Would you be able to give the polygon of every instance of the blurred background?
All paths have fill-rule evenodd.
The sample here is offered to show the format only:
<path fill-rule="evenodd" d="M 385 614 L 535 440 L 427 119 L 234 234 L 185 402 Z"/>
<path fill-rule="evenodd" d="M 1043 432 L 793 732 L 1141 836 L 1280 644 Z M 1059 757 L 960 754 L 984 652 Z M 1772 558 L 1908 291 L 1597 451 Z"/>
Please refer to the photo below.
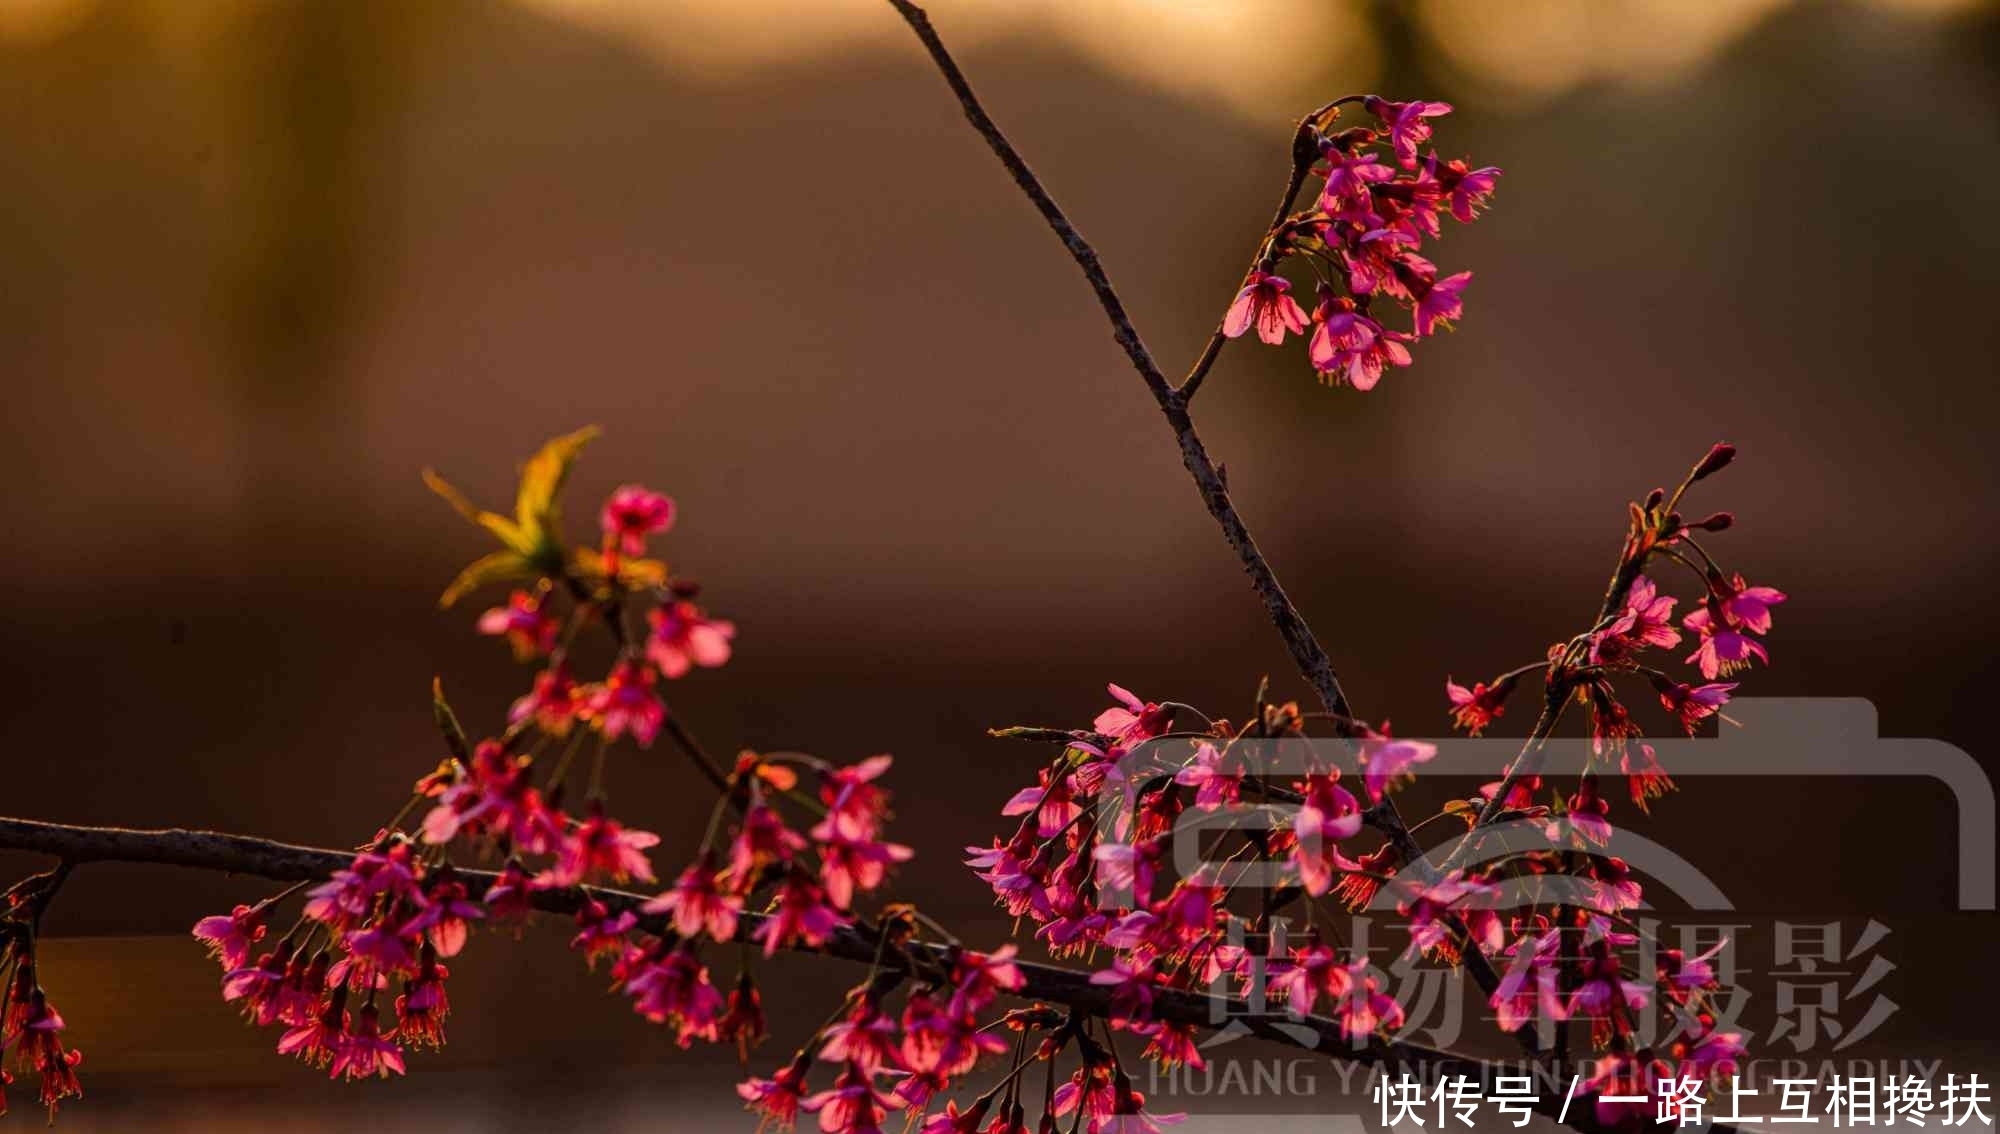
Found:
<path fill-rule="evenodd" d="M 592 421 L 609 427 L 571 482 L 574 522 L 623 480 L 668 490 L 683 508 L 665 552 L 740 629 L 736 661 L 671 687 L 673 705 L 713 750 L 795 748 L 839 760 L 895 752 L 901 838 L 919 850 L 899 890 L 990 939 L 1006 932 L 956 862 L 1046 754 L 984 737 L 993 724 L 1084 724 L 1111 681 L 1240 719 L 1261 675 L 1284 697 L 1306 694 L 1074 269 L 971 131 L 899 20 L 876 0 L 0 0 L 0 362 L 7 384 L 6 764 L 0 812 L 81 823 L 206 826 L 336 846 L 367 836 L 437 757 L 426 692 L 438 673 L 470 721 L 493 721 L 527 677 L 435 595 L 483 543 L 418 482 L 428 463 L 486 502 L 507 500 L 515 464 L 546 437 Z M 1530 661 L 1589 617 L 1622 534 L 1625 506 L 1726 437 L 1744 456 L 1693 505 L 1736 510 L 1740 527 L 1712 541 L 1730 565 L 1792 594 L 1747 693 L 1869 698 L 1887 735 L 1946 738 L 1993 768 L 1995 385 L 2000 260 L 2000 10 L 1976 2 L 934 0 L 930 11 L 998 118 L 1101 253 L 1156 353 L 1177 372 L 1214 327 L 1282 183 L 1291 121 L 1348 91 L 1452 100 L 1440 149 L 1506 169 L 1492 213 L 1436 247 L 1442 269 L 1475 271 L 1462 325 L 1368 395 L 1317 386 L 1301 349 L 1232 348 L 1205 387 L 1196 414 L 1247 519 L 1339 663 L 1357 708 L 1416 736 L 1444 730 L 1443 686 Z M 268 888 L 251 881 L 109 865 L 80 872 L 50 915 L 47 980 L 89 1062 L 71 1129 L 540 1130 L 559 1120 L 619 1129 L 742 1128 L 722 1054 L 679 1054 L 565 957 L 559 926 L 516 946 L 482 938 L 455 969 L 455 1041 L 400 1088 L 331 1089 L 235 1023 L 186 927 Z M 1822 786 L 1687 782 L 1644 829 L 1723 878 L 1741 908 L 1890 924 L 1897 1014 L 1866 1050 L 1986 1058 L 1992 992 L 1968 967 L 2000 940 L 1992 916 L 1956 914 L 1952 801 L 1920 780 Z M 624 753 L 610 774 L 617 811 L 664 834 L 663 870 L 695 845 L 709 804 L 670 755 Z M 795 1002 L 762 1062 L 780 1061 L 846 972 L 806 958 L 775 969 L 767 1000 Z"/>

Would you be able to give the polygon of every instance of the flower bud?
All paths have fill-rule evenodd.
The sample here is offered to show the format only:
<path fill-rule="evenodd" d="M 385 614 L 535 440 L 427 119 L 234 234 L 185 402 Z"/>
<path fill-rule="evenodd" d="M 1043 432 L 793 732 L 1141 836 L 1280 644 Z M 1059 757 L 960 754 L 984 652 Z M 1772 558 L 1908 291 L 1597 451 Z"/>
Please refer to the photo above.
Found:
<path fill-rule="evenodd" d="M 1712 514 L 1693 525 L 1696 529 L 1714 532 L 1724 531 L 1733 526 L 1734 518 L 1732 513 L 1724 511 Z"/>
<path fill-rule="evenodd" d="M 1717 443 L 1695 468 L 1690 478 L 1691 482 L 1701 480 L 1727 466 L 1736 455 L 1736 447 L 1726 443 Z"/>

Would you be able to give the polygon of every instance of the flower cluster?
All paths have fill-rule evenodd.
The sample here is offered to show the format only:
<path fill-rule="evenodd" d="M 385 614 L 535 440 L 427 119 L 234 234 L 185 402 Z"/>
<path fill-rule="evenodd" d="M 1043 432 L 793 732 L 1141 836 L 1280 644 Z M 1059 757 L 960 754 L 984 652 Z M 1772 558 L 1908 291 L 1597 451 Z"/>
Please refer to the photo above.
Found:
<path fill-rule="evenodd" d="M 910 849 L 883 838 L 890 796 L 877 782 L 892 764 L 886 755 L 839 767 L 807 756 L 741 756 L 732 770 L 717 766 L 684 730 L 673 729 L 659 685 L 729 660 L 735 629 L 694 604 L 699 589 L 647 556 L 648 540 L 670 529 L 677 512 L 670 498 L 637 485 L 617 487 L 599 512 L 601 542 L 574 548 L 562 539 L 556 495 L 591 430 L 552 440 L 525 465 L 513 517 L 481 511 L 432 473 L 431 486 L 503 545 L 464 570 L 445 595 L 446 606 L 487 583 L 517 583 L 507 601 L 477 618 L 479 632 L 501 638 L 537 673 L 497 734 L 472 742 L 439 691 L 433 702 L 448 754 L 416 787 L 410 803 L 343 869 L 304 891 L 299 919 L 273 945 L 266 942 L 271 911 L 303 887 L 200 921 L 193 930 L 222 967 L 222 994 L 254 1024 L 281 1029 L 276 1048 L 343 1080 L 404 1074 L 408 1049 L 442 1045 L 450 1009 L 447 967 L 480 923 L 521 924 L 548 897 L 577 908 L 574 946 L 592 965 L 608 959 L 614 985 L 645 1019 L 674 1028 L 679 1043 L 734 1042 L 746 1053 L 765 1032 L 761 997 L 747 966 L 726 996 L 712 981 L 701 947 L 749 937 L 768 955 L 782 948 L 821 948 L 853 922 L 856 897 L 878 889 Z M 655 882 L 656 833 L 627 827 L 609 813 L 604 783 L 607 752 L 623 740 L 649 747 L 666 731 L 720 790 L 706 835 L 672 885 L 651 899 L 591 887 Z M 612 654 L 596 682 L 579 683 L 570 675 L 587 629 L 603 628 Z M 955 1001 L 955 1020 L 968 1021 L 989 997 L 968 990 Z M 460 867 L 453 854 L 499 863 L 497 873 Z M 581 790 L 571 775 L 586 750 L 591 768 Z M 801 770 L 817 778 L 816 793 L 800 785 Z"/>
<path fill-rule="evenodd" d="M 1235 339 L 1253 328 L 1265 344 L 1280 344 L 1287 334 L 1309 334 L 1309 360 L 1324 382 L 1372 390 L 1387 370 L 1410 365 L 1412 344 L 1450 326 L 1460 317 L 1470 271 L 1444 275 L 1417 249 L 1441 235 L 1443 215 L 1470 224 L 1488 203 L 1501 171 L 1494 167 L 1472 168 L 1463 160 L 1443 160 L 1425 148 L 1432 135 L 1431 121 L 1453 109 L 1443 102 L 1394 102 L 1368 95 L 1358 100 L 1377 123 L 1328 133 L 1341 110 L 1339 101 L 1303 126 L 1318 147 L 1324 182 L 1313 207 L 1286 219 L 1273 229 L 1223 321 L 1223 334 Z M 1292 282 L 1277 273 L 1280 263 L 1296 255 L 1309 266 L 1318 282 L 1311 315 L 1291 295 Z M 1385 303 L 1398 304 L 1410 314 L 1410 331 L 1393 329 L 1381 320 Z"/>

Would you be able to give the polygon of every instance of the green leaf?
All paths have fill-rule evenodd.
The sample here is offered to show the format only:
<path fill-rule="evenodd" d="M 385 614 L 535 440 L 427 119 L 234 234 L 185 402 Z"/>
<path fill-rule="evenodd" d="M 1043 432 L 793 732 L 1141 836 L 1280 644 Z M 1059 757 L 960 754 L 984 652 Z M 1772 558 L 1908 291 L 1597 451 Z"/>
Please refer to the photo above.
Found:
<path fill-rule="evenodd" d="M 572 465 L 584 447 L 602 431 L 596 426 L 587 426 L 572 433 L 550 440 L 525 463 L 521 471 L 516 504 L 516 525 L 529 544 L 520 550 L 536 558 L 560 546 L 560 521 L 558 495 Z"/>
<path fill-rule="evenodd" d="M 439 600 L 440 608 L 449 608 L 465 595 L 479 588 L 493 583 L 525 581 L 540 578 L 542 574 L 529 559 L 517 551 L 510 548 L 490 553 L 466 566 L 447 588 Z"/>

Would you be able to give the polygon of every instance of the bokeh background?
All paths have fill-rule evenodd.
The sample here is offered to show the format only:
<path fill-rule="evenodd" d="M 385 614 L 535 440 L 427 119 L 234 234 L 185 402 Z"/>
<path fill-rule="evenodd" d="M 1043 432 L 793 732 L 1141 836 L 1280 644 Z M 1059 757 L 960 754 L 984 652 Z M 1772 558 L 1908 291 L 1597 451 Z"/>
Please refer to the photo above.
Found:
<path fill-rule="evenodd" d="M 988 725 L 1087 721 L 1108 680 L 1240 717 L 1260 676 L 1304 693 L 1071 264 L 998 170 L 892 12 L 874 0 L 0 0 L 0 371 L 6 374 L 3 811 L 81 823 L 208 826 L 340 846 L 371 832 L 436 757 L 426 690 L 439 673 L 469 718 L 493 720 L 525 677 L 435 594 L 480 544 L 416 479 L 427 463 L 495 502 L 540 439 L 591 421 L 609 427 L 573 480 L 574 515 L 625 479 L 666 488 L 683 507 L 667 553 L 742 630 L 735 662 L 672 688 L 675 708 L 711 746 L 896 754 L 902 837 L 920 850 L 900 891 L 991 937 L 1004 932 L 955 862 L 1043 754 L 984 738 Z M 1992 766 L 1996 355 L 2000 277 L 2000 11 L 1961 1 L 937 0 L 930 9 L 1000 119 L 1101 253 L 1158 355 L 1185 360 L 1213 327 L 1281 181 L 1291 120 L 1349 90 L 1453 100 L 1442 147 L 1507 169 L 1489 218 L 1448 234 L 1435 258 L 1476 272 L 1462 326 L 1368 396 L 1317 386 L 1300 351 L 1237 346 L 1206 385 L 1197 414 L 1241 506 L 1367 713 L 1417 735 L 1444 728 L 1441 685 L 1528 661 L 1590 614 L 1622 531 L 1624 505 L 1727 437 L 1745 456 L 1701 497 L 1742 520 L 1716 543 L 1736 566 L 1791 593 L 1752 693 L 1870 698 L 1887 734 L 1944 737 Z M 559 928 L 512 948 L 483 940 L 460 968 L 454 1044 L 400 1087 L 331 1089 L 238 1027 L 185 929 L 199 915 L 264 892 L 256 882 L 103 866 L 80 873 L 50 916 L 50 983 L 89 1059 L 71 1129 L 547 1129 L 738 1129 L 723 1056 L 678 1054 L 564 958 Z M 1744 908 L 1894 923 L 1890 1052 L 1985 1056 L 1993 918 L 1955 913 L 1951 800 L 1923 782 L 1826 785 L 1688 783 L 1647 829 L 1727 879 Z M 661 752 L 613 765 L 617 809 L 686 853 L 708 811 L 691 775 Z M 795 959 L 770 978 L 816 1021 L 842 971 Z"/>

